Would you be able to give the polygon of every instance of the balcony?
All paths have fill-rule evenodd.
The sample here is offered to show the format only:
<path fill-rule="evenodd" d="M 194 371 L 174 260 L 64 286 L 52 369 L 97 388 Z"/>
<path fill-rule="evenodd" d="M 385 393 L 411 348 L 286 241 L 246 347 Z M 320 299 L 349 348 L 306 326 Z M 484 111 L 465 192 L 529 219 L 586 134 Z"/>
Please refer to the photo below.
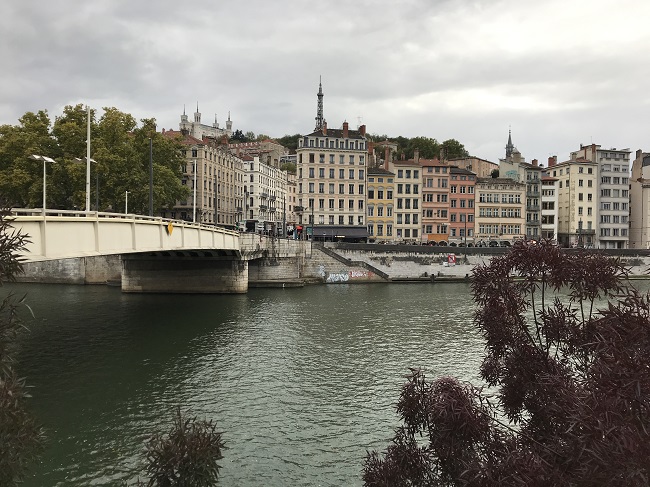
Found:
<path fill-rule="evenodd" d="M 261 211 L 265 211 L 269 208 L 267 207 L 269 206 L 265 205 L 260 204 L 259 206 L 259 210 Z"/>
<path fill-rule="evenodd" d="M 275 212 L 277 211 L 276 207 L 273 206 L 269 208 L 270 213 L 271 212 Z"/>
<path fill-rule="evenodd" d="M 294 212 L 300 213 L 304 211 L 304 207 L 302 206 L 294 206 Z"/>
<path fill-rule="evenodd" d="M 270 196 L 270 201 L 276 201 L 276 197 L 277 196 L 274 195 Z"/>
<path fill-rule="evenodd" d="M 243 208 L 241 207 L 236 207 L 236 211 L 238 212 L 242 212 L 243 210 Z"/>
<path fill-rule="evenodd" d="M 269 196 L 269 194 L 265 192 L 264 192 L 262 193 L 261 194 L 261 198 L 268 198 Z"/>
<path fill-rule="evenodd" d="M 526 211 L 540 211 L 540 206 L 538 205 L 527 205 L 526 207 Z"/>

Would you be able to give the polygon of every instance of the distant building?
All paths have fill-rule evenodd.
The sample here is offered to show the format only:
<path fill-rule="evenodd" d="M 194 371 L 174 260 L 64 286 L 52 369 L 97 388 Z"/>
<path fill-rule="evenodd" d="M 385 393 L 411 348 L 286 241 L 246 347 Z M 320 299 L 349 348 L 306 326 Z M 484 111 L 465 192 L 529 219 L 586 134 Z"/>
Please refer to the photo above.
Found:
<path fill-rule="evenodd" d="M 394 196 L 395 178 L 395 174 L 381 167 L 373 167 L 368 169 L 367 212 L 367 225 L 369 238 L 379 243 L 386 242 L 392 242 L 395 238 L 394 234 L 395 220 L 395 215 L 394 211 L 395 203 Z"/>
<path fill-rule="evenodd" d="M 617 150 L 616 148 L 602 149 L 600 145 L 591 144 L 586 146 L 581 145 L 579 150 L 571 153 L 570 160 L 588 160 L 595 164 L 598 191 L 596 191 L 596 200 L 599 217 L 596 223 L 596 238 L 598 247 L 604 249 L 629 248 L 629 214 L 630 162 L 629 158 L 631 151 L 627 149 Z"/>
<path fill-rule="evenodd" d="M 511 243 L 516 240 L 524 237 L 525 227 L 525 205 L 526 185 L 509 178 L 478 178 L 475 187 L 475 220 L 475 239 L 477 243 L 483 241 L 487 242 L 493 240 L 506 240 Z"/>
<path fill-rule="evenodd" d="M 366 213 L 365 209 L 368 148 L 365 125 L 361 125 L 357 130 L 351 130 L 345 121 L 341 129 L 330 129 L 323 117 L 322 106 L 322 86 L 319 86 L 316 130 L 300 138 L 298 142 L 297 161 L 298 205 L 294 209 L 301 222 L 310 224 L 307 233 L 312 233 L 314 224 L 319 226 L 318 233 L 312 234 L 319 239 L 362 240 L 367 239 Z"/>
<path fill-rule="evenodd" d="M 261 231 L 275 235 L 282 234 L 282 228 L 286 221 L 287 173 L 275 167 L 260 161 L 258 156 L 242 155 L 244 172 L 246 207 L 245 212 L 246 229 L 250 231 Z"/>
<path fill-rule="evenodd" d="M 557 220 L 557 239 L 559 244 L 565 247 L 571 247 L 597 244 L 596 236 L 597 220 L 597 164 L 581 157 L 555 164 L 555 159 L 549 161 L 548 175 L 557 179 L 556 190 L 558 195 Z"/>
<path fill-rule="evenodd" d="M 542 168 L 539 165 L 537 159 L 533 159 L 532 163 L 526 163 L 524 158 L 512 142 L 511 131 L 509 131 L 508 141 L 506 147 L 506 157 L 499 160 L 499 177 L 512 179 L 526 184 L 526 226 L 525 233 L 527 238 L 536 240 L 540 238 L 541 234 L 541 221 L 540 192 Z"/>
<path fill-rule="evenodd" d="M 474 243 L 475 203 L 475 193 L 476 175 L 471 171 L 455 167 L 450 167 L 449 220 L 449 243 L 453 242 L 460 243 Z"/>
<path fill-rule="evenodd" d="M 421 200 L 422 204 L 421 241 L 427 243 L 433 243 L 448 242 L 450 230 L 449 202 L 450 198 L 450 172 L 452 168 L 445 162 L 436 159 L 424 159 L 419 157 L 419 151 L 415 149 L 413 162 L 421 168 L 420 182 L 422 195 Z"/>
<path fill-rule="evenodd" d="M 226 128 L 220 128 L 215 113 L 215 119 L 212 125 L 208 125 L 201 123 L 201 115 L 197 102 L 197 108 L 194 114 L 194 120 L 191 122 L 185 112 L 185 108 L 184 108 L 179 127 L 180 132 L 186 135 L 189 135 L 197 139 L 201 140 L 205 137 L 215 140 L 219 140 L 224 136 L 230 137 L 232 134 L 232 123 L 230 119 L 230 112 L 228 112 L 228 118 L 226 124 Z"/>
<path fill-rule="evenodd" d="M 558 218 L 557 218 L 559 203 L 557 185 L 559 179 L 543 174 L 541 182 L 542 191 L 541 198 L 542 209 L 541 210 L 541 238 L 552 239 L 557 240 L 558 228 Z M 550 165 L 552 158 L 549 158 Z"/>
<path fill-rule="evenodd" d="M 487 178 L 492 176 L 492 171 L 499 169 L 499 164 L 472 156 L 468 156 L 464 157 L 448 159 L 447 162 L 450 166 L 455 166 L 475 173 L 477 177 Z"/>
<path fill-rule="evenodd" d="M 190 187 L 191 192 L 189 198 L 176 204 L 164 217 L 228 226 L 234 228 L 243 216 L 244 192 L 244 176 L 242 160 L 234 155 L 223 146 L 217 145 L 215 141 L 207 138 L 200 140 L 188 134 L 172 130 L 163 131 L 163 135 L 179 140 L 184 147 L 182 151 L 185 159 L 182 169 L 182 184 Z"/>
<path fill-rule="evenodd" d="M 389 170 L 395 174 L 394 182 L 395 186 L 395 191 L 394 195 L 395 203 L 395 240 L 399 242 L 420 242 L 422 237 L 420 231 L 420 221 L 421 209 L 420 209 L 422 178 L 421 173 L 421 167 L 418 161 L 419 158 L 416 151 L 415 159 L 390 161 L 388 166 Z"/>
<path fill-rule="evenodd" d="M 228 144 L 228 148 L 234 153 L 239 156 L 247 155 L 253 157 L 258 157 L 259 161 L 276 168 L 280 167 L 282 160 L 288 156 L 289 150 L 285 147 L 270 138 L 262 141 L 247 142 L 241 143 L 232 143 Z"/>

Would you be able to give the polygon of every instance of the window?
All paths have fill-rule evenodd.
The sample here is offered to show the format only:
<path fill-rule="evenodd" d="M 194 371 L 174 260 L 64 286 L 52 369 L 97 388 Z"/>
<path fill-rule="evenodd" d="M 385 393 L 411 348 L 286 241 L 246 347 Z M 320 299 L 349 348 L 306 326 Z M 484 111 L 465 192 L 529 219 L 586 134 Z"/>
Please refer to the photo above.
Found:
<path fill-rule="evenodd" d="M 348 194 L 354 194 L 354 184 L 349 184 L 349 188 L 347 189 L 349 189 Z"/>
<path fill-rule="evenodd" d="M 309 178 L 314 178 L 315 176 L 315 172 L 314 168 L 309 168 Z"/>
<path fill-rule="evenodd" d="M 344 184 L 339 184 L 339 188 L 338 193 L 340 194 L 344 194 Z"/>
<path fill-rule="evenodd" d="M 354 179 L 355 177 L 355 173 L 354 169 L 350 169 L 349 172 L 349 179 Z"/>
<path fill-rule="evenodd" d="M 322 194 L 324 193 L 324 183 L 319 183 L 318 188 L 319 186 L 319 190 L 318 192 Z"/>
<path fill-rule="evenodd" d="M 374 199 L 374 189 L 370 188 L 369 187 L 368 194 L 368 199 Z"/>
<path fill-rule="evenodd" d="M 329 171 L 329 177 L 330 179 L 334 179 L 335 175 L 335 170 L 332 168 L 330 168 Z"/>

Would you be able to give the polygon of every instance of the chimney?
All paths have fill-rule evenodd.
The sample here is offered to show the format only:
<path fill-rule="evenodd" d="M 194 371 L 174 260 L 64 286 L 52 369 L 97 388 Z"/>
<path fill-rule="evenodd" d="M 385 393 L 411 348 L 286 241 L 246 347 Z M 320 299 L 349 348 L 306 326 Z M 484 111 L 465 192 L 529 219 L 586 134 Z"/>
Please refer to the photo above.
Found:
<path fill-rule="evenodd" d="M 343 136 L 344 138 L 348 138 L 348 127 L 349 129 L 348 123 L 346 120 L 343 124 Z"/>
<path fill-rule="evenodd" d="M 533 159 L 532 161 L 532 165 L 535 167 L 539 166 L 538 165 L 538 161 L 537 159 Z"/>
<path fill-rule="evenodd" d="M 323 121 L 322 130 L 323 135 L 327 136 L 327 122 L 325 121 Z"/>
<path fill-rule="evenodd" d="M 548 159 L 548 166 L 549 168 L 555 166 L 557 162 L 557 156 L 550 156 Z"/>
<path fill-rule="evenodd" d="M 374 153 L 374 142 L 370 141 L 368 144 L 368 151 L 369 155 L 373 155 Z"/>
<path fill-rule="evenodd" d="M 419 149 L 414 149 L 414 162 L 417 163 L 419 162 Z"/>
<path fill-rule="evenodd" d="M 359 127 L 359 131 L 362 136 L 365 136 L 366 134 L 366 125 L 364 124 Z"/>

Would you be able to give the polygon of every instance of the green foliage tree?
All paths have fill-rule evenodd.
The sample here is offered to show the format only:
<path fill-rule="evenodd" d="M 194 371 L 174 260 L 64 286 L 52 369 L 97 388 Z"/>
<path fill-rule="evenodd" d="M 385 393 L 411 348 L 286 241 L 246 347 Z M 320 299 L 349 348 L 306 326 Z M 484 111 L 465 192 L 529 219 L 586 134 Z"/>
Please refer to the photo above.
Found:
<path fill-rule="evenodd" d="M 367 456 L 363 477 L 367 486 L 602 486 L 647 486 L 650 473 L 650 293 L 643 294 L 627 284 L 628 270 L 619 259 L 596 253 L 565 253 L 547 240 L 535 244 L 522 240 L 506 255 L 474 268 L 471 288 L 478 308 L 473 321 L 487 343 L 480 374 L 490 392 L 448 377 L 428 381 L 421 370 L 412 369 L 396 407 L 403 422 L 382 459 L 375 451 Z"/>
<path fill-rule="evenodd" d="M 248 139 L 241 130 L 237 129 L 232 133 L 232 134 L 230 138 L 231 141 L 236 143 L 239 142 L 246 142 L 250 141 Z"/>
<path fill-rule="evenodd" d="M 184 417 L 178 407 L 174 418 L 172 427 L 167 435 L 156 434 L 149 441 L 146 447 L 146 455 L 147 461 L 146 472 L 149 479 L 147 486 L 152 487 L 208 487 L 216 485 L 218 478 L 220 466 L 217 462 L 223 458 L 222 451 L 225 447 L 221 433 L 216 430 L 216 425 L 211 421 L 199 420 L 195 417 Z"/>
<path fill-rule="evenodd" d="M 285 162 L 280 165 L 280 169 L 283 171 L 287 171 L 287 172 L 292 174 L 296 174 L 296 164 L 291 162 Z"/>
<path fill-rule="evenodd" d="M 91 157 L 95 162 L 91 164 L 90 203 L 93 210 L 99 200 L 99 210 L 123 211 L 126 191 L 130 191 L 129 206 L 134 212 L 146 214 L 149 210 L 149 138 L 152 142 L 154 169 L 154 214 L 165 208 L 172 207 L 176 201 L 186 199 L 189 189 L 181 184 L 182 144 L 155 131 L 155 119 L 143 119 L 140 128 L 132 116 L 115 108 L 104 108 L 104 114 L 98 122 L 94 120 L 95 113 L 91 110 Z M 40 207 L 42 196 L 42 163 L 28 159 L 30 154 L 46 155 L 55 159 L 57 164 L 47 165 L 48 179 L 48 207 L 66 209 L 85 209 L 86 191 L 86 164 L 87 110 L 81 105 L 65 107 L 62 115 L 57 117 L 51 129 L 47 112 L 27 113 L 20 120 L 20 126 L 0 126 L 0 191 L 12 206 L 29 207 Z"/>
<path fill-rule="evenodd" d="M 449 139 L 444 141 L 441 145 L 443 155 L 445 159 L 450 159 L 469 156 L 468 152 L 465 148 L 463 144 L 454 139 Z"/>
<path fill-rule="evenodd" d="M 276 139 L 278 143 L 287 148 L 292 152 L 296 151 L 298 147 L 298 142 L 301 137 L 301 134 L 296 134 L 292 135 L 286 135 L 280 138 Z"/>
<path fill-rule="evenodd" d="M 499 176 L 500 174 L 498 169 L 493 169 L 490 174 L 491 176 L 491 178 L 499 178 Z"/>
<path fill-rule="evenodd" d="M 42 163 L 28 159 L 29 154 L 47 155 L 54 158 L 59 157 L 61 153 L 56 142 L 50 135 L 50 120 L 46 110 L 36 113 L 28 112 L 19 119 L 19 125 L 15 126 L 6 125 L 0 126 L 0 192 L 8 205 L 16 207 L 40 207 L 42 200 Z"/>
<path fill-rule="evenodd" d="M 25 380 L 19 377 L 14 369 L 15 357 L 15 340 L 24 327 L 18 315 L 18 309 L 24 302 L 24 298 L 18 299 L 12 294 L 8 294 L 0 304 L 0 486 L 16 486 L 25 476 L 28 467 L 42 451 L 44 440 L 43 431 L 27 408 L 28 395 L 26 389 Z M 22 272 L 22 263 L 17 255 L 25 249 L 25 245 L 29 242 L 28 237 L 14 230 L 10 223 L 10 211 L 3 207 L 0 211 L 0 286 L 7 281 L 14 281 L 16 276 Z"/>

